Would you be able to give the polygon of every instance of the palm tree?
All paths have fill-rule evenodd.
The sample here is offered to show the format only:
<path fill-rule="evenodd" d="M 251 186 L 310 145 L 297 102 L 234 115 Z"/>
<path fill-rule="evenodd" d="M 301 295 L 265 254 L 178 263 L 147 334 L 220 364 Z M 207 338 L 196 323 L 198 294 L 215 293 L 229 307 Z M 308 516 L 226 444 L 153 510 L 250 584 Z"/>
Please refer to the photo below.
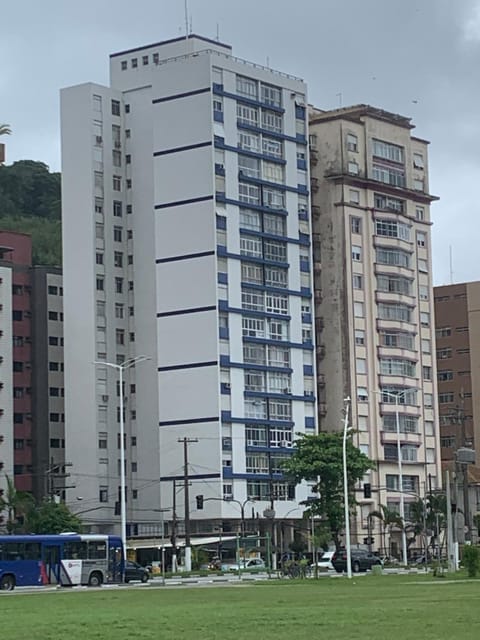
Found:
<path fill-rule="evenodd" d="M 380 520 L 382 529 L 381 533 L 382 537 L 382 547 L 386 554 L 386 534 L 388 528 L 389 538 L 391 538 L 393 527 L 396 526 L 403 530 L 404 525 L 403 521 L 397 511 L 381 504 L 379 504 L 380 510 L 370 512 L 369 517 L 375 517 Z M 389 556 L 391 553 L 391 549 L 389 549 Z"/>
<path fill-rule="evenodd" d="M 30 493 L 19 491 L 15 488 L 14 482 L 6 475 L 7 488 L 5 497 L 0 497 L 0 511 L 7 511 L 7 519 L 6 528 L 8 533 L 11 534 L 18 532 L 23 528 L 23 524 L 25 519 L 34 506 L 34 500 Z"/>
<path fill-rule="evenodd" d="M 5 124 L 0 124 L 0 136 L 3 135 L 10 135 L 11 133 L 11 129 L 9 125 Z"/>

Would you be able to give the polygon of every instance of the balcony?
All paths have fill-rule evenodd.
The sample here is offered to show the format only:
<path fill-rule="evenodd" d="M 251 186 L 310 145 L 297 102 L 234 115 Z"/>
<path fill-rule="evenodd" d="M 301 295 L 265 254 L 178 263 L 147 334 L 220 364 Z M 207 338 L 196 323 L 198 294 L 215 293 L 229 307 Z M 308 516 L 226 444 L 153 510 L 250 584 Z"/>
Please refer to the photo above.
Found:
<path fill-rule="evenodd" d="M 412 433 L 400 432 L 400 441 L 402 445 L 409 444 L 419 446 L 423 443 L 423 435 L 420 433 Z M 396 431 L 388 431 L 382 430 L 380 433 L 382 445 L 386 444 L 390 444 L 394 445 L 397 444 L 397 435 Z"/>

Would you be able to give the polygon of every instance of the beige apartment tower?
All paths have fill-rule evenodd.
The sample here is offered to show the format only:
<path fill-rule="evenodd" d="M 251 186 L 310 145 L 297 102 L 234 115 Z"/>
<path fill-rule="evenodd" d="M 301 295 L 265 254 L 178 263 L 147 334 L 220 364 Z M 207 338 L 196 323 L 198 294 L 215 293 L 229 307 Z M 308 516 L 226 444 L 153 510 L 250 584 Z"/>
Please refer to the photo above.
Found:
<path fill-rule="evenodd" d="M 310 128 L 312 211 L 314 239 L 316 330 L 320 430 L 341 430 L 347 397 L 349 401 L 350 426 L 355 430 L 354 441 L 378 465 L 357 487 L 358 512 L 352 524 L 354 542 L 362 544 L 369 536 L 374 549 L 401 555 L 400 531 L 394 532 L 389 541 L 382 538 L 380 520 L 368 516 L 381 505 L 400 512 L 400 501 L 403 494 L 405 522 L 411 521 L 411 505 L 427 491 L 441 486 L 438 420 L 435 409 L 437 397 L 431 263 L 430 203 L 436 198 L 429 196 L 427 142 L 412 135 L 411 120 L 365 104 L 330 111 L 310 110 Z M 371 485 L 371 498 L 364 498 L 363 484 Z"/>

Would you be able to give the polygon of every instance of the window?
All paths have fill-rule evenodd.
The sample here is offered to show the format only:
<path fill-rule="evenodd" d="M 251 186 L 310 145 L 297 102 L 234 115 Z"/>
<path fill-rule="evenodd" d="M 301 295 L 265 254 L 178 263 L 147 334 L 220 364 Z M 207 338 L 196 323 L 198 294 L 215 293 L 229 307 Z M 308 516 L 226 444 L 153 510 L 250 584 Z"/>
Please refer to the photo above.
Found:
<path fill-rule="evenodd" d="M 416 372 L 416 366 L 414 362 L 408 360 L 393 358 L 380 358 L 379 364 L 380 366 L 380 373 L 384 375 L 406 376 L 410 377 L 414 377 Z"/>
<path fill-rule="evenodd" d="M 283 158 L 283 144 L 281 141 L 275 140 L 264 135 L 262 138 L 262 151 L 264 155 L 271 156 L 277 158 Z"/>
<path fill-rule="evenodd" d="M 411 317 L 412 309 L 408 306 L 404 304 L 388 303 L 378 303 L 378 318 L 382 320 L 393 320 L 407 322 L 411 322 Z"/>
<path fill-rule="evenodd" d="M 413 186 L 414 190 L 419 191 L 424 191 L 424 180 L 419 178 L 414 178 L 413 181 Z"/>
<path fill-rule="evenodd" d="M 422 376 L 424 380 L 431 380 L 432 378 L 432 370 L 431 366 L 423 366 L 422 369 Z"/>
<path fill-rule="evenodd" d="M 422 232 L 417 232 L 417 246 L 420 247 L 426 247 L 427 238 L 426 237 L 426 233 Z"/>
<path fill-rule="evenodd" d="M 256 108 L 237 103 L 237 118 L 238 124 L 242 125 L 258 127 L 259 123 L 259 110 Z"/>
<path fill-rule="evenodd" d="M 424 221 L 425 219 L 425 211 L 424 207 L 421 207 L 417 206 L 415 212 L 416 210 L 416 219 L 420 221 Z"/>
<path fill-rule="evenodd" d="M 15 321 L 22 321 L 23 317 L 23 312 L 20 310 L 13 310 L 12 313 L 12 320 Z"/>
<path fill-rule="evenodd" d="M 254 284 L 263 284 L 263 268 L 259 265 L 242 262 L 241 267 L 241 278 L 243 282 L 248 282 Z"/>
<path fill-rule="evenodd" d="M 123 253 L 121 252 L 116 252 L 118 251 L 114 252 L 114 265 L 115 267 L 122 268 L 123 266 Z"/>
<path fill-rule="evenodd" d="M 132 68 L 137 68 L 138 66 L 138 62 L 137 58 L 132 58 L 131 60 L 131 64 Z"/>
<path fill-rule="evenodd" d="M 113 232 L 113 237 L 114 241 L 119 242 L 123 241 L 122 240 L 122 227 L 116 226 L 115 225 Z"/>
<path fill-rule="evenodd" d="M 285 209 L 285 196 L 284 192 L 274 188 L 270 187 L 263 187 L 262 192 L 263 206 L 273 209 L 277 209 L 281 210 Z"/>
<path fill-rule="evenodd" d="M 419 285 L 419 296 L 420 300 L 424 300 L 425 301 L 429 299 L 429 287 L 426 285 Z"/>
<path fill-rule="evenodd" d="M 421 326 L 424 327 L 429 327 L 430 325 L 430 313 L 428 312 L 420 312 L 420 318 Z"/>
<path fill-rule="evenodd" d="M 124 305 L 122 304 L 115 304 L 115 317 L 118 319 L 122 319 L 124 316 Z"/>
<path fill-rule="evenodd" d="M 439 370 L 437 374 L 437 378 L 439 382 L 453 380 L 454 374 L 452 370 Z"/>
<path fill-rule="evenodd" d="M 260 160 L 249 156 L 238 155 L 238 165 L 240 174 L 247 177 L 256 178 L 260 178 Z"/>
<path fill-rule="evenodd" d="M 267 419 L 267 404 L 266 400 L 257 398 L 246 398 L 244 404 L 244 412 L 245 418 L 258 419 Z"/>
<path fill-rule="evenodd" d="M 424 396 L 424 404 L 425 408 L 432 408 L 433 406 L 433 394 L 429 393 L 425 393 Z"/>
<path fill-rule="evenodd" d="M 116 191 L 121 191 L 121 177 L 119 176 L 113 176 L 113 190 Z"/>
<path fill-rule="evenodd" d="M 267 337 L 272 340 L 283 341 L 287 341 L 289 337 L 289 326 L 287 321 L 268 319 L 267 322 L 267 328 L 268 332 Z"/>
<path fill-rule="evenodd" d="M 243 95 L 252 99 L 258 99 L 258 84 L 255 80 L 245 77 L 237 75 L 236 80 L 236 90 L 238 94 Z"/>
<path fill-rule="evenodd" d="M 419 271 L 424 272 L 428 272 L 428 265 L 427 261 L 423 259 L 419 259 L 418 262 L 418 267 Z"/>
<path fill-rule="evenodd" d="M 396 238 L 408 241 L 410 240 L 410 226 L 406 224 L 393 220 L 389 219 L 377 219 L 375 222 L 376 230 L 376 234 L 382 236 Z"/>
<path fill-rule="evenodd" d="M 269 459 L 267 454 L 246 453 L 246 473 L 263 474 L 268 474 L 270 470 L 269 467 Z"/>
<path fill-rule="evenodd" d="M 261 345 L 246 343 L 243 347 L 243 359 L 244 363 L 248 363 L 262 365 L 266 365 L 266 349 L 265 345 Z"/>
<path fill-rule="evenodd" d="M 248 337 L 265 338 L 265 320 L 258 318 L 250 318 L 242 317 L 242 335 Z"/>
<path fill-rule="evenodd" d="M 276 367 L 283 367 L 287 368 L 290 367 L 290 352 L 288 348 L 284 347 L 268 345 L 268 365 Z"/>
<path fill-rule="evenodd" d="M 264 259 L 269 261 L 280 262 L 285 262 L 287 259 L 287 244 L 284 242 L 272 240 L 264 240 Z"/>
<path fill-rule="evenodd" d="M 381 194 L 376 193 L 374 196 L 374 206 L 376 209 L 393 211 L 397 213 L 405 213 L 405 201 L 401 199 Z"/>
<path fill-rule="evenodd" d="M 427 353 L 425 354 L 431 353 L 431 344 L 429 339 L 422 339 L 421 342 L 422 353 Z"/>
<path fill-rule="evenodd" d="M 282 133 L 283 127 L 283 120 L 282 115 L 276 112 L 262 109 L 262 126 L 265 130 L 277 133 Z"/>
<path fill-rule="evenodd" d="M 353 288 L 359 290 L 363 289 L 363 276 L 359 274 L 353 274 Z"/>
<path fill-rule="evenodd" d="M 452 404 L 454 401 L 454 393 L 452 392 L 446 392 L 444 393 L 439 393 L 438 396 L 438 400 L 439 404 Z"/>
<path fill-rule="evenodd" d="M 239 131 L 238 134 L 238 147 L 243 149 L 257 153 L 260 152 L 260 135 L 254 133 Z"/>
<path fill-rule="evenodd" d="M 264 296 L 263 292 L 247 291 L 242 291 L 242 309 L 256 311 L 264 311 L 265 306 L 264 301 Z"/>
<path fill-rule="evenodd" d="M 410 416 L 402 414 L 399 414 L 398 419 L 398 428 L 401 433 L 418 433 L 418 418 L 414 416 Z M 397 432 L 397 418 L 396 414 L 385 414 L 383 417 L 383 423 L 382 427 L 385 432 Z"/>
<path fill-rule="evenodd" d="M 246 229 L 257 231 L 261 231 L 262 226 L 261 223 L 261 214 L 255 211 L 241 208 L 240 211 L 240 227 Z"/>
<path fill-rule="evenodd" d="M 413 153 L 413 164 L 414 168 L 419 169 L 424 169 L 424 159 L 422 154 L 418 153 Z"/>
<path fill-rule="evenodd" d="M 104 291 L 104 278 L 102 277 L 97 277 L 96 280 L 96 290 L 99 291 Z"/>
<path fill-rule="evenodd" d="M 398 397 L 398 404 L 403 405 L 417 405 L 417 390 L 403 387 L 389 386 L 383 386 L 381 389 L 381 402 L 385 404 L 391 404 L 395 405 Z"/>
<path fill-rule="evenodd" d="M 360 192 L 357 190 L 353 189 L 349 189 L 349 202 L 352 204 L 360 204 Z M 359 233 L 359 232 L 360 231 L 356 232 Z"/>
<path fill-rule="evenodd" d="M 120 102 L 116 100 L 112 100 L 111 103 L 111 111 L 112 115 L 119 116 L 120 116 Z"/>
<path fill-rule="evenodd" d="M 452 349 L 448 347 L 446 348 L 438 349 L 437 352 L 437 360 L 446 359 L 450 359 L 452 356 Z"/>
<path fill-rule="evenodd" d="M 411 295 L 411 289 L 412 281 L 405 277 L 393 275 L 377 275 L 377 287 L 378 291 L 396 293 L 404 295 Z"/>
<path fill-rule="evenodd" d="M 286 228 L 285 221 L 284 217 L 276 214 L 265 213 L 263 216 L 263 228 L 264 232 L 273 235 L 282 236 L 286 236 Z"/>
<path fill-rule="evenodd" d="M 354 316 L 360 318 L 364 317 L 364 303 L 362 302 L 354 302 Z"/>
<path fill-rule="evenodd" d="M 58 312 L 54 311 L 49 311 L 48 314 L 48 319 L 53 321 L 57 321 L 58 319 Z"/>
<path fill-rule="evenodd" d="M 120 201 L 113 201 L 113 215 L 116 217 L 122 217 L 122 202 Z"/>
<path fill-rule="evenodd" d="M 281 98 L 282 92 L 280 88 L 271 85 L 261 84 L 261 101 L 266 104 L 272 106 L 281 107 Z"/>
<path fill-rule="evenodd" d="M 277 267 L 266 265 L 265 268 L 265 285 L 268 286 L 282 288 L 288 288 L 288 270 L 285 268 Z"/>
<path fill-rule="evenodd" d="M 424 423 L 425 433 L 426 436 L 434 436 L 435 434 L 433 421 L 429 420 L 427 422 L 427 419 Z"/>
<path fill-rule="evenodd" d="M 261 204 L 260 203 L 260 186 L 243 183 L 239 183 L 239 201 L 257 205 Z"/>
<path fill-rule="evenodd" d="M 114 167 L 121 167 L 121 152 L 118 150 L 113 150 L 112 153 L 112 163 Z"/>
<path fill-rule="evenodd" d="M 357 400 L 360 402 L 367 402 L 368 400 L 368 392 L 366 388 L 362 387 L 358 387 L 357 390 Z"/>
<path fill-rule="evenodd" d="M 373 179 L 383 183 L 399 187 L 405 187 L 406 182 L 404 169 L 395 168 L 385 164 L 373 163 Z"/>
<path fill-rule="evenodd" d="M 351 232 L 356 234 L 360 234 L 361 232 L 361 219 L 358 217 L 351 217 Z"/>
<path fill-rule="evenodd" d="M 276 163 L 264 161 L 262 163 L 262 173 L 263 179 L 267 181 L 276 183 L 283 184 L 285 180 L 284 175 L 284 169 L 282 165 Z"/>
<path fill-rule="evenodd" d="M 269 414 L 270 420 L 285 421 L 290 421 L 292 416 L 291 400 L 269 399 L 268 404 Z"/>
<path fill-rule="evenodd" d="M 362 329 L 356 329 L 355 332 L 355 344 L 359 346 L 361 346 L 365 345 L 365 331 Z"/>
<path fill-rule="evenodd" d="M 352 260 L 357 261 L 361 261 L 362 257 L 362 251 L 361 247 L 356 245 L 352 245 Z"/>
<path fill-rule="evenodd" d="M 417 447 L 413 445 L 402 445 L 401 448 L 402 461 L 407 462 L 417 462 Z M 405 477 L 404 480 L 405 482 Z"/>
<path fill-rule="evenodd" d="M 357 162 L 353 161 L 349 161 L 347 167 L 348 165 L 348 173 L 352 175 L 358 175 L 359 173 L 359 166 Z"/>
<path fill-rule="evenodd" d="M 438 338 L 447 337 L 451 336 L 451 327 L 442 327 L 436 329 L 436 337 Z"/>
<path fill-rule="evenodd" d="M 96 255 L 96 264 L 99 265 L 103 265 L 104 263 L 104 254 L 100 252 L 97 252 Z"/>
<path fill-rule="evenodd" d="M 402 164 L 404 161 L 404 151 L 403 147 L 382 141 L 377 139 L 373 139 L 373 156 L 391 161 L 397 163 Z"/>
<path fill-rule="evenodd" d="M 265 309 L 267 313 L 273 313 L 283 315 L 288 315 L 288 296 L 281 294 L 266 293 L 265 298 Z"/>
<path fill-rule="evenodd" d="M 123 278 L 116 277 L 115 280 L 115 289 L 116 293 L 122 293 L 123 291 Z"/>
<path fill-rule="evenodd" d="M 455 436 L 441 436 L 440 439 L 440 443 L 442 448 L 455 448 L 456 444 L 456 440 Z"/>
<path fill-rule="evenodd" d="M 367 359 L 361 358 L 357 358 L 356 361 L 356 370 L 357 374 L 365 374 L 367 373 L 366 360 Z"/>
<path fill-rule="evenodd" d="M 346 139 L 347 149 L 348 151 L 357 152 L 358 150 L 358 139 L 356 135 L 352 134 L 347 134 Z"/>
<path fill-rule="evenodd" d="M 410 268 L 410 260 L 411 258 L 410 253 L 399 249 L 395 249 L 385 248 L 377 248 L 376 253 L 376 263 L 383 264 L 408 268 Z"/>

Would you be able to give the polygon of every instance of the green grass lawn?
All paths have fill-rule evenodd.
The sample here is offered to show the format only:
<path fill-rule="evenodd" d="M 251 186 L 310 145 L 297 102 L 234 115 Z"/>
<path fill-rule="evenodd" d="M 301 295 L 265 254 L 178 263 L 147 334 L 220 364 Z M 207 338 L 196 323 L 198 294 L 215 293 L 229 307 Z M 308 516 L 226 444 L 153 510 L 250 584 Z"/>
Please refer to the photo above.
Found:
<path fill-rule="evenodd" d="M 305 640 L 351 640 L 355 639 L 376 640 L 466 640 L 479 638 L 480 608 L 480 581 L 456 582 L 413 576 L 367 576 L 348 581 L 344 579 L 324 579 L 317 581 L 262 583 L 226 587 L 111 589 L 96 591 L 0 595 L 0 626 L 2 638 L 17 640 L 131 640 L 135 639 L 188 640 Z"/>

